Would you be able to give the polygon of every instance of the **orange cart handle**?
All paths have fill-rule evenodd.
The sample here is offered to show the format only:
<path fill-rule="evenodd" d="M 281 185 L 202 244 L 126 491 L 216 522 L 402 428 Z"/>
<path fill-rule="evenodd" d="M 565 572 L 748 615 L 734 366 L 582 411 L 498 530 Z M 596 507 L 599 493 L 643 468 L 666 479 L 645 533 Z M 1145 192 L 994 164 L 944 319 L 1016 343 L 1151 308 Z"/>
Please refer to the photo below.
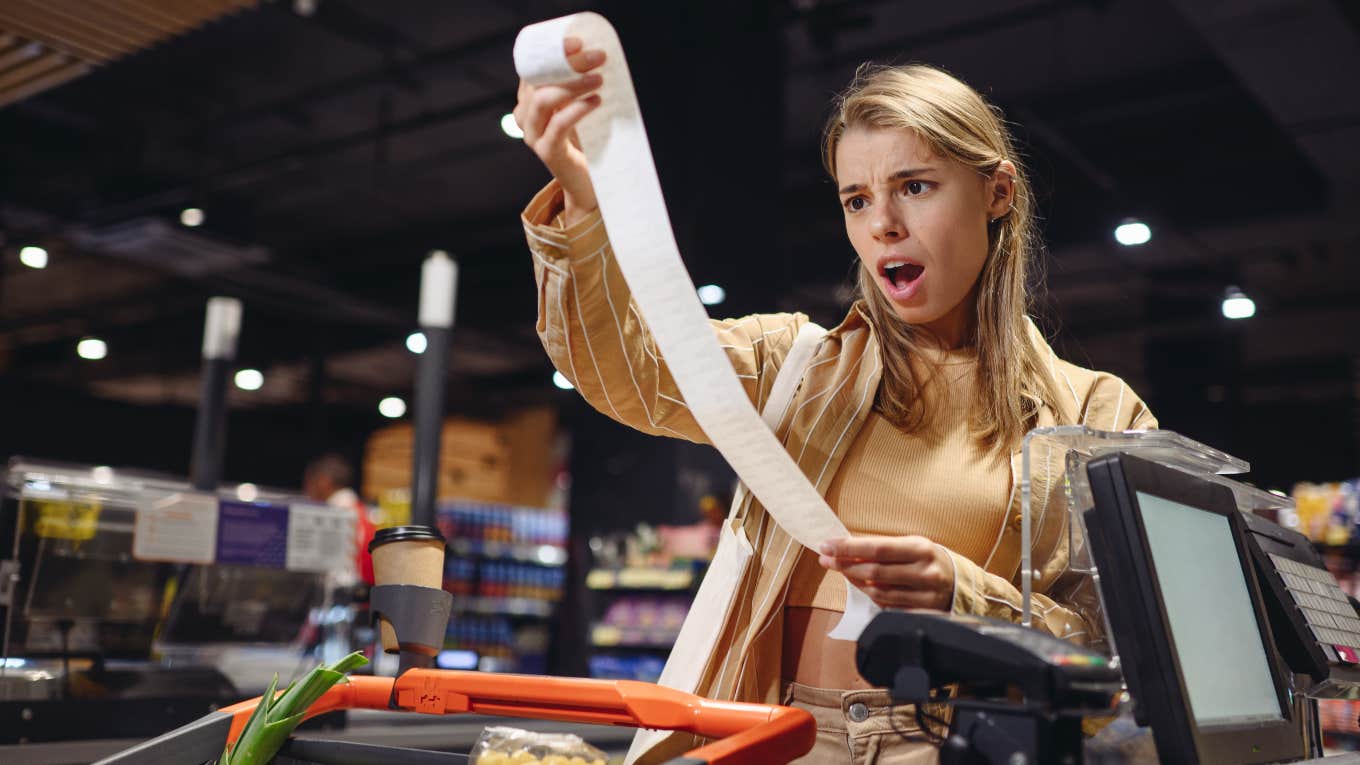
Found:
<path fill-rule="evenodd" d="M 788 762 L 810 751 L 816 735 L 815 721 L 807 712 L 789 707 L 709 700 L 669 688 L 635 681 L 581 679 L 424 669 L 412 669 L 397 679 L 356 675 L 330 689 L 304 714 L 307 718 L 338 709 L 389 709 L 389 699 L 397 709 L 427 714 L 469 713 L 682 731 L 717 740 L 685 754 L 686 761 L 716 765 L 743 762 Z M 233 718 L 227 742 L 234 743 L 260 699 L 254 699 L 219 710 Z"/>

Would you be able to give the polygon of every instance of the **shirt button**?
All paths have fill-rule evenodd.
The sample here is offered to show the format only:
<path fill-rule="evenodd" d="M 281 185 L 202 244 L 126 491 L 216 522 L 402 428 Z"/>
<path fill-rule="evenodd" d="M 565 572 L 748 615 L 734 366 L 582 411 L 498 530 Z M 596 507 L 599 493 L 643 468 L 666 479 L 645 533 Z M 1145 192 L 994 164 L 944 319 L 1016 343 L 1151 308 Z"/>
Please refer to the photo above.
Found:
<path fill-rule="evenodd" d="M 869 708 L 863 703 L 852 703 L 848 710 L 848 715 L 851 720 L 857 723 L 865 721 L 869 716 Z"/>

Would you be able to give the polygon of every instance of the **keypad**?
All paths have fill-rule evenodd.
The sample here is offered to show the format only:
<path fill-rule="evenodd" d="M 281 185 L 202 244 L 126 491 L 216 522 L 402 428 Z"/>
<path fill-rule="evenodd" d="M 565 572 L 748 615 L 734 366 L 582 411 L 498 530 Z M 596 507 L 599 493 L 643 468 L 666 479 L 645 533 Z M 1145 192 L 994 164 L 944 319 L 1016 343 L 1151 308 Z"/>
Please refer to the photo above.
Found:
<path fill-rule="evenodd" d="M 1329 660 L 1351 663 L 1360 651 L 1360 620 L 1348 597 L 1327 570 L 1296 561 L 1271 552 L 1270 557 L 1286 589 L 1294 600 L 1315 638 L 1321 643 Z"/>

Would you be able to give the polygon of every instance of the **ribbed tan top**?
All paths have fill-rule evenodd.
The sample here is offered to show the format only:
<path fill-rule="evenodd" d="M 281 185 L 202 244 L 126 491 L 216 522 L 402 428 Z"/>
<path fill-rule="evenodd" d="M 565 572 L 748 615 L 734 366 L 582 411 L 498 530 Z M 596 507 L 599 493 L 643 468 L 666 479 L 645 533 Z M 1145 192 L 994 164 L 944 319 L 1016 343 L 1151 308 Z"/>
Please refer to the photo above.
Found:
<path fill-rule="evenodd" d="M 986 453 L 969 431 L 969 418 L 977 369 L 976 356 L 970 351 L 951 351 L 938 357 L 935 375 L 922 391 L 936 419 L 922 432 L 905 433 L 874 412 L 857 435 L 827 492 L 827 501 L 852 534 L 878 536 L 922 535 L 982 565 L 991 553 L 1001 530 L 1011 489 L 1010 465 L 1004 456 Z M 821 568 L 815 553 L 805 549 L 790 580 L 787 606 L 806 606 L 844 611 L 846 586 L 843 575 Z M 914 364 L 919 371 L 929 374 L 923 365 Z"/>

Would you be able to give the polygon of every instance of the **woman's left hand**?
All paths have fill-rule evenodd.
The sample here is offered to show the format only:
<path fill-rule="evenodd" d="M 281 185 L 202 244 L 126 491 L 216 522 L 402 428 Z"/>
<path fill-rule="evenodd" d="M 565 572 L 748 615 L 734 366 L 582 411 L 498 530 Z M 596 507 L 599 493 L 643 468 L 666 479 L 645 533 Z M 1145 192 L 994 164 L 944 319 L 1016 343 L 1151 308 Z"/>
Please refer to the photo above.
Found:
<path fill-rule="evenodd" d="M 953 563 L 946 549 L 921 536 L 897 537 L 847 537 L 825 541 L 819 549 L 819 563 L 828 569 L 839 572 L 881 607 L 949 611 L 954 589 Z"/>

